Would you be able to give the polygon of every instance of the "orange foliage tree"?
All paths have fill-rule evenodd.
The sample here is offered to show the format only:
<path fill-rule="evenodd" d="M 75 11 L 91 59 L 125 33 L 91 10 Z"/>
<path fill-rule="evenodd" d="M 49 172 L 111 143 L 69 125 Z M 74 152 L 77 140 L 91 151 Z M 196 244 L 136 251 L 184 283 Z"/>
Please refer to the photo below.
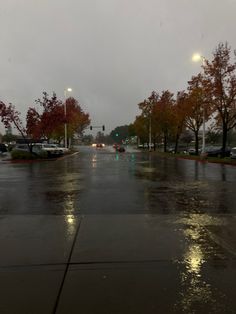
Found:
<path fill-rule="evenodd" d="M 208 120 L 212 112 L 210 105 L 208 94 L 206 92 L 206 82 L 202 74 L 200 73 L 197 75 L 192 77 L 192 78 L 188 83 L 188 95 L 186 101 L 187 101 L 186 112 L 185 126 L 193 132 L 195 137 L 195 149 L 197 156 L 199 152 L 199 131 L 203 123 L 203 114 L 206 122 Z"/>
<path fill-rule="evenodd" d="M 220 126 L 222 130 L 222 141 L 223 157 L 225 154 L 225 148 L 226 150 L 228 132 L 236 126 L 236 63 L 231 61 L 231 48 L 226 44 L 220 43 L 213 53 L 213 60 L 211 61 L 205 60 L 203 67 L 207 83 L 206 87 L 206 91 L 211 100 L 211 103 L 216 114 L 215 118 L 217 126 Z M 233 53 L 236 55 L 236 52 Z"/>
<path fill-rule="evenodd" d="M 142 141 L 144 141 L 144 135 L 145 133 L 145 142 L 151 141 L 154 145 L 154 151 L 155 149 L 156 139 L 158 135 L 158 129 L 156 124 L 154 120 L 154 109 L 159 99 L 159 96 L 157 92 L 153 91 L 149 97 L 142 102 L 138 104 L 140 110 L 142 111 L 141 116 L 136 118 L 135 126 L 136 130 L 139 130 L 139 135 L 137 134 Z M 141 134 L 141 131 L 145 132 Z M 149 138 L 150 135 L 150 140 Z"/>
<path fill-rule="evenodd" d="M 168 151 L 167 150 L 167 145 L 168 139 L 171 134 L 173 131 L 173 122 L 174 120 L 173 109 L 175 102 L 174 97 L 173 99 L 174 94 L 167 90 L 163 91 L 155 105 L 153 109 L 153 118 L 155 126 L 157 127 L 163 138 L 164 148 L 164 152 Z"/>
<path fill-rule="evenodd" d="M 148 118 L 143 116 L 144 115 L 139 115 L 138 117 L 137 115 L 133 125 L 135 132 L 139 139 L 142 143 L 148 142 L 149 124 Z"/>
<path fill-rule="evenodd" d="M 172 115 L 173 113 L 173 134 L 175 138 L 175 153 L 179 152 L 178 151 L 178 145 L 180 137 L 182 133 L 185 129 L 185 123 L 188 111 L 187 94 L 185 91 L 178 91 L 177 94 L 176 100 L 174 105 Z"/>

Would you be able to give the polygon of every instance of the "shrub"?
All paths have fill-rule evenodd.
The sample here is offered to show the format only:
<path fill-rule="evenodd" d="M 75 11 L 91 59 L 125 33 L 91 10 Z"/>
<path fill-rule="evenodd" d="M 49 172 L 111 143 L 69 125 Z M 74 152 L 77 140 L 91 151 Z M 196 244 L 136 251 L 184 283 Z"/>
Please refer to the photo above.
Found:
<path fill-rule="evenodd" d="M 26 151 L 14 150 L 12 152 L 11 150 L 11 155 L 12 159 L 22 159 L 27 160 L 39 158 L 36 155 Z"/>

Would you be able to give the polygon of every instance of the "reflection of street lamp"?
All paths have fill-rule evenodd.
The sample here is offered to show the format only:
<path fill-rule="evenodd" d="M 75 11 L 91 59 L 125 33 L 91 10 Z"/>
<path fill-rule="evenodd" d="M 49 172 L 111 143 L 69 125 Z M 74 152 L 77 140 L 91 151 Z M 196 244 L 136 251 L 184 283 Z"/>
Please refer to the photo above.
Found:
<path fill-rule="evenodd" d="M 66 108 L 67 110 L 66 106 L 67 92 L 72 92 L 72 88 L 68 88 L 64 90 L 64 95 L 65 99 L 64 108 L 65 121 L 64 130 L 64 143 L 66 149 L 67 147 L 67 127 L 66 116 L 67 112 Z"/>
<path fill-rule="evenodd" d="M 204 155 L 205 153 L 205 106 L 203 103 L 203 125 L 202 142 L 202 146 L 201 155 Z M 204 58 L 201 54 L 197 53 L 194 53 L 196 54 L 193 54 L 192 59 L 193 62 L 199 62 L 199 60 L 202 64 L 202 66 L 205 60 L 205 56 Z"/>

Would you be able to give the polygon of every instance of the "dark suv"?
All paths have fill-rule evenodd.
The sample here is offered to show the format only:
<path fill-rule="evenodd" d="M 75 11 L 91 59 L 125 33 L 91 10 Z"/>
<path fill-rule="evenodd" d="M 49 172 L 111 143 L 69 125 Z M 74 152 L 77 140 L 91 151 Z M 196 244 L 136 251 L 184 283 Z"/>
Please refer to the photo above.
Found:
<path fill-rule="evenodd" d="M 223 155 L 223 151 L 222 147 L 209 147 L 211 148 L 206 148 L 206 150 L 205 151 L 208 157 L 222 157 Z M 225 157 L 230 157 L 231 148 L 227 147 L 225 149 Z"/>

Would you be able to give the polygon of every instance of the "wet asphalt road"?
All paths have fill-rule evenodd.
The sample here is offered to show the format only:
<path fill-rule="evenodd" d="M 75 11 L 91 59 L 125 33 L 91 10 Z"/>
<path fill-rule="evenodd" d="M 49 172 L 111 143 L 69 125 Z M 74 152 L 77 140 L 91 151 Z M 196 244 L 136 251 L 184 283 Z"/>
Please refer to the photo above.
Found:
<path fill-rule="evenodd" d="M 14 164 L 0 163 L 0 214 L 115 214 L 173 214 L 200 213 L 231 214 L 236 213 L 236 167 L 214 164 L 205 164 L 188 160 L 157 158 L 153 155 L 146 153 L 139 153 L 133 152 L 122 154 L 115 154 L 112 148 L 98 150 L 86 147 L 81 149 L 79 154 L 62 160 L 24 164 Z"/>
<path fill-rule="evenodd" d="M 138 152 L 129 148 L 125 154 L 115 153 L 112 148 L 100 149 L 81 147 L 79 153 L 69 157 L 55 161 L 14 164 L 0 161 L 0 247 L 2 254 L 0 260 L 0 294 L 4 296 L 0 308 L 0 313 L 92 313 L 236 313 L 236 167 L 169 158 L 161 158 L 153 154 Z M 11 303 L 12 294 L 16 300 L 15 306 Z M 31 298 L 30 302 L 25 299 L 27 292 Z M 37 288 L 34 292 L 31 287 L 36 283 Z"/>

